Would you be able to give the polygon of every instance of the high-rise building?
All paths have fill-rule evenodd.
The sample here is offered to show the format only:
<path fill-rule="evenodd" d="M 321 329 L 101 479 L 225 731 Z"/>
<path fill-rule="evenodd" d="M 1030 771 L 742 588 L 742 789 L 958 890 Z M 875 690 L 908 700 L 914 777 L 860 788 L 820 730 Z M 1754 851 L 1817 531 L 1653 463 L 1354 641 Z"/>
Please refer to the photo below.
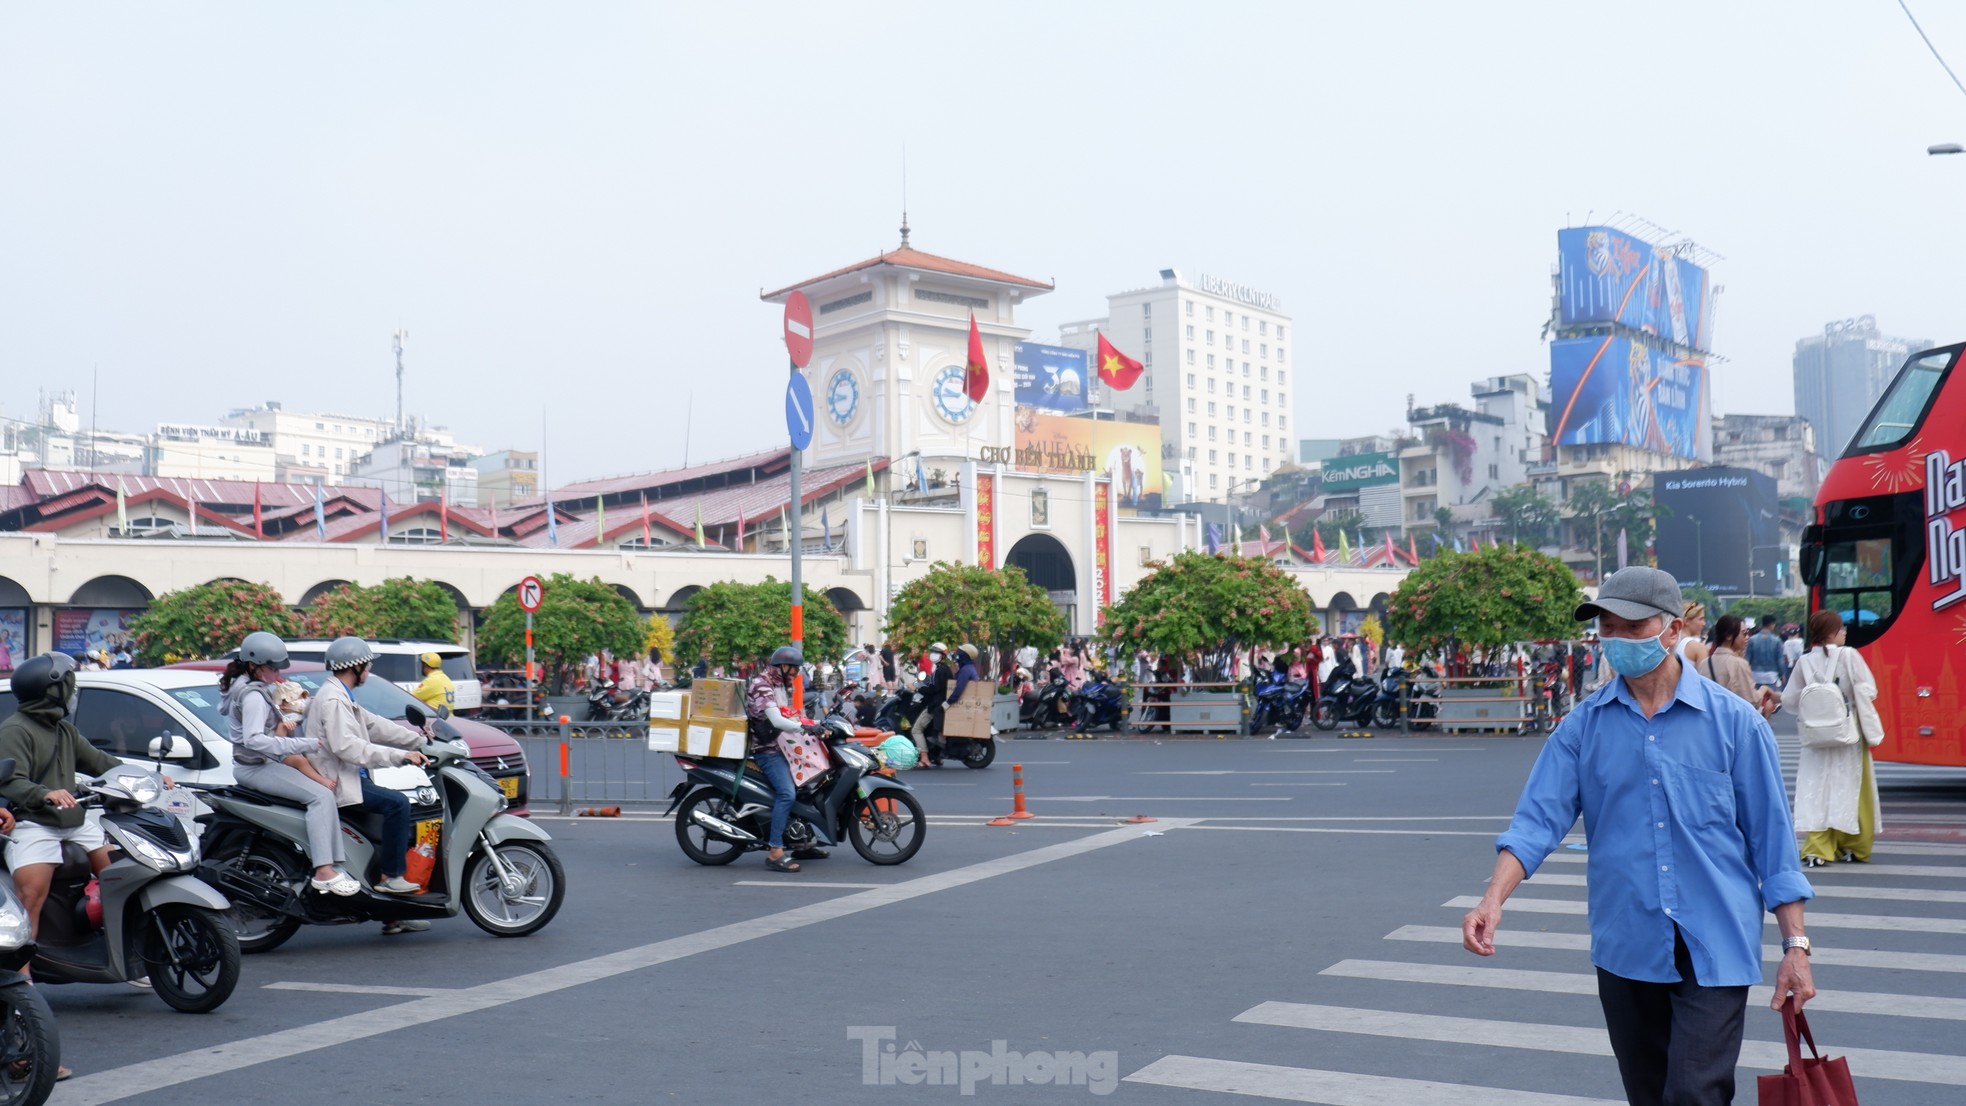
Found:
<path fill-rule="evenodd" d="M 1858 428 L 1911 353 L 1931 347 L 1934 343 L 1927 339 L 1889 337 L 1879 332 L 1874 316 L 1866 315 L 1826 324 L 1822 334 L 1798 340 L 1793 360 L 1795 410 L 1815 428 L 1818 453 L 1830 461 L 1841 455 Z"/>
<path fill-rule="evenodd" d="M 297 466 L 309 471 L 325 471 L 331 480 L 349 473 L 357 460 L 393 435 L 396 427 L 392 419 L 325 413 L 308 413 L 285 410 L 279 402 L 270 401 L 260 407 L 232 410 L 221 419 L 221 425 L 258 431 L 272 447 L 285 480 L 288 467 Z"/>
<path fill-rule="evenodd" d="M 1061 330 L 1062 345 L 1094 350 L 1100 331 L 1123 353 L 1141 360 L 1146 370 L 1136 387 L 1116 392 L 1092 381 L 1097 408 L 1159 416 L 1165 472 L 1177 474 L 1173 499 L 1218 500 L 1259 482 L 1281 464 L 1292 461 L 1295 445 L 1290 433 L 1293 364 L 1290 357 L 1292 320 L 1276 295 L 1205 274 L 1192 279 L 1166 268 L 1158 285 L 1109 295 L 1107 317 L 1067 324 Z"/>
<path fill-rule="evenodd" d="M 1528 465 L 1541 459 L 1549 398 L 1541 383 L 1531 374 L 1513 374 L 1474 382 L 1471 388 L 1474 405 L 1442 404 L 1407 412 L 1413 438 L 1398 454 L 1402 489 L 1401 526 L 1407 530 L 1435 528 L 1439 507 L 1472 520 L 1488 513 L 1483 505 L 1492 494 L 1529 480 Z"/>

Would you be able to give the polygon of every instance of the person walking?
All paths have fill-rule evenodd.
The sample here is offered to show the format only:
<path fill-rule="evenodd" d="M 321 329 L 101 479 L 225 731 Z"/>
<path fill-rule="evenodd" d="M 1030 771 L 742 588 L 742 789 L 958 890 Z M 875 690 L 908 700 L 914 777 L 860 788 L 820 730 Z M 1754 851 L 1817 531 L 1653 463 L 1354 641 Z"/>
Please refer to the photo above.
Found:
<path fill-rule="evenodd" d="M 1745 621 L 1737 615 L 1727 614 L 1716 621 L 1709 636 L 1709 656 L 1695 670 L 1726 688 L 1756 708 L 1764 718 L 1771 716 L 1779 707 L 1780 701 L 1770 685 L 1759 683 L 1744 653 L 1750 642 Z"/>
<path fill-rule="evenodd" d="M 1796 774 L 1794 816 L 1796 828 L 1806 833 L 1801 860 L 1806 867 L 1819 867 L 1836 860 L 1868 862 L 1881 818 L 1870 750 L 1885 738 L 1874 703 L 1878 687 L 1861 654 L 1845 645 L 1847 629 L 1839 612 L 1819 609 L 1808 620 L 1809 651 L 1797 662 L 1782 696 L 1784 706 L 1800 718 L 1803 689 L 1814 683 L 1836 686 L 1844 700 L 1851 725 L 1858 727 L 1860 741 L 1833 747 L 1802 746 Z"/>
<path fill-rule="evenodd" d="M 1764 719 L 1739 699 L 1700 678 L 1674 654 L 1684 624 L 1678 583 L 1662 570 L 1634 565 L 1605 578 L 1597 598 L 1576 608 L 1577 621 L 1596 620 L 1615 677 L 1571 712 L 1543 746 L 1498 849 L 1488 890 L 1461 923 L 1465 949 L 1492 957 L 1506 899 L 1562 842 L 1581 814 L 1589 828 L 1588 915 L 1600 1003 L 1628 1101 L 1635 1106 L 1722 1106 L 1732 1101 L 1749 987 L 1761 981 L 1763 915 L 1774 912 L 1784 947 L 1770 1005 L 1800 1007 L 1814 996 L 1803 905 L 1814 893 L 1797 860 L 1775 740 Z"/>
<path fill-rule="evenodd" d="M 1775 632 L 1775 618 L 1764 613 L 1760 618 L 1757 630 L 1748 638 L 1745 653 L 1753 679 L 1758 684 L 1771 688 L 1785 685 L 1786 675 L 1782 652 L 1782 642 Z"/>
<path fill-rule="evenodd" d="M 1682 615 L 1683 633 L 1679 639 L 1675 651 L 1679 659 L 1692 665 L 1697 665 L 1707 657 L 1707 647 L 1704 640 L 1707 629 L 1707 610 L 1703 603 L 1689 600 L 1684 602 Z"/>

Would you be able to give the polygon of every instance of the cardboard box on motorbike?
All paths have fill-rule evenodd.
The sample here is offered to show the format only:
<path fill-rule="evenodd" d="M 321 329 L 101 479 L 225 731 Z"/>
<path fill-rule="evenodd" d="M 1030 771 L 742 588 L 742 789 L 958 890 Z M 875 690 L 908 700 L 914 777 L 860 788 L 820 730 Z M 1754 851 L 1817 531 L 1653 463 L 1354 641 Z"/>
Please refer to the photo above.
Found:
<path fill-rule="evenodd" d="M 945 737 L 984 739 L 991 737 L 990 698 L 987 685 L 978 682 L 970 684 L 961 700 L 944 708 L 940 732 Z"/>
<path fill-rule="evenodd" d="M 648 746 L 651 752 L 680 753 L 703 757 L 723 759 L 741 759 L 746 755 L 747 723 L 742 717 L 734 718 L 696 718 L 680 722 L 652 722 L 649 727 Z"/>
<path fill-rule="evenodd" d="M 693 720 L 717 720 L 742 719 L 745 714 L 745 685 L 742 681 L 716 678 L 704 678 L 693 681 L 688 693 L 688 717 Z"/>

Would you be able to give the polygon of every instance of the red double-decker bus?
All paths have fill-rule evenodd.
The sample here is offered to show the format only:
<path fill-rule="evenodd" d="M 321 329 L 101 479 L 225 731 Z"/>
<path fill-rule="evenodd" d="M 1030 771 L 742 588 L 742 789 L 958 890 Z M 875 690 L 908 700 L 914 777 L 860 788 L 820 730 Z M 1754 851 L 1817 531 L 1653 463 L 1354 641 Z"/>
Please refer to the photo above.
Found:
<path fill-rule="evenodd" d="M 1814 523 L 1804 531 L 1800 571 L 1810 590 L 1811 608 L 1839 611 L 1848 626 L 1848 644 L 1859 648 L 1878 682 L 1877 708 L 1888 738 L 1874 753 L 1879 760 L 1966 767 L 1966 701 L 1962 701 L 1961 680 L 1966 677 L 1966 375 L 1959 371 L 1964 343 L 1912 355 L 1824 479 L 1816 500 Z"/>

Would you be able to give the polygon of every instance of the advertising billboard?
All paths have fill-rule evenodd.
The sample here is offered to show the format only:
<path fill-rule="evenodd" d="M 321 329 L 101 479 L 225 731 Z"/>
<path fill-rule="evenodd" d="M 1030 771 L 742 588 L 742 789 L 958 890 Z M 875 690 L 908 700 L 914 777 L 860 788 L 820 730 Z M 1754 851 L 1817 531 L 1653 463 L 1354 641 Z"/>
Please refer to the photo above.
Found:
<path fill-rule="evenodd" d="M 1321 462 L 1323 477 L 1322 487 L 1327 492 L 1349 491 L 1371 486 L 1397 483 L 1399 478 L 1398 462 L 1391 453 L 1374 452 L 1327 458 Z"/>
<path fill-rule="evenodd" d="M 1089 380 L 1089 354 L 1087 350 L 1020 342 L 1013 351 L 1015 405 L 1063 414 L 1077 413 L 1087 409 L 1087 384 Z"/>
<path fill-rule="evenodd" d="M 1709 459 L 1711 451 L 1705 359 L 1677 358 L 1624 336 L 1560 339 L 1550 344 L 1552 401 L 1548 418 L 1549 439 L 1556 445 L 1617 444 L 1694 459 Z"/>
<path fill-rule="evenodd" d="M 1710 289 L 1707 271 L 1691 262 L 1661 250 L 1646 241 L 1607 227 L 1584 227 L 1559 230 L 1559 327 L 1614 323 L 1667 338 L 1681 346 L 1709 352 Z"/>
<path fill-rule="evenodd" d="M 72 655 L 88 650 L 102 649 L 112 652 L 126 645 L 134 645 L 127 627 L 143 610 L 91 609 L 72 608 L 56 610 L 53 616 L 54 650 Z"/>
<path fill-rule="evenodd" d="M 1015 414 L 1015 446 L 1006 462 L 1021 471 L 1079 475 L 1091 471 L 1110 477 L 1120 508 L 1159 507 L 1162 497 L 1161 438 L 1159 424 L 1068 417 L 1019 406 Z M 993 460 L 986 450 L 985 461 Z"/>
<path fill-rule="evenodd" d="M 1782 566 L 1787 562 L 1780 542 L 1778 488 L 1772 477 L 1752 470 L 1726 467 L 1708 467 L 1654 476 L 1654 500 L 1661 510 L 1657 523 L 1656 547 L 1658 566 L 1673 575 L 1682 585 L 1699 584 L 1718 596 L 1779 595 L 1786 584 Z"/>

